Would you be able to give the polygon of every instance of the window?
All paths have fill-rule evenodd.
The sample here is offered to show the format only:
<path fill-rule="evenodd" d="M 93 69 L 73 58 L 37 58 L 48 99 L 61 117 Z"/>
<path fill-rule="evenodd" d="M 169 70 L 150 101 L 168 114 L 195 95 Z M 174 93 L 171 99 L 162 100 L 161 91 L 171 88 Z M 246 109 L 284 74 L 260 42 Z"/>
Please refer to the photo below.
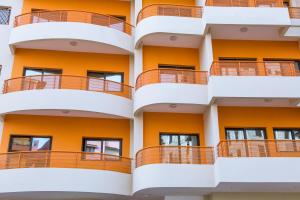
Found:
<path fill-rule="evenodd" d="M 160 145 L 173 146 L 199 146 L 199 136 L 196 134 L 177 134 L 161 133 L 160 136 Z"/>
<path fill-rule="evenodd" d="M 267 139 L 265 129 L 259 128 L 227 128 L 225 130 L 228 147 L 228 151 L 229 155 L 237 157 L 252 156 L 257 157 L 263 157 L 267 156 L 268 152 L 268 147 L 266 143 L 265 144 L 265 139 Z M 246 140 L 244 141 L 239 141 L 241 140 Z"/>
<path fill-rule="evenodd" d="M 84 138 L 83 141 L 83 151 L 85 152 L 94 153 L 98 153 L 110 155 L 121 156 L 122 154 L 122 140 L 120 139 L 111 139 L 93 138 Z M 96 155 L 94 156 L 98 156 L 100 155 Z"/>
<path fill-rule="evenodd" d="M 196 78 L 195 75 L 195 74 L 192 70 L 196 69 L 195 68 L 194 66 L 184 66 L 166 65 L 158 65 L 160 76 L 160 82 L 173 83 L 194 83 Z M 177 70 L 183 70 L 181 71 L 175 71 Z"/>
<path fill-rule="evenodd" d="M 9 24 L 10 15 L 11 11 L 11 8 L 7 7 L 1 7 L 0 5 L 0 24 L 7 25 Z"/>
<path fill-rule="evenodd" d="M 230 58 L 222 57 L 218 59 L 220 60 L 219 66 L 221 75 L 238 76 L 256 76 L 258 73 L 256 60 L 258 59 L 254 58 Z"/>
<path fill-rule="evenodd" d="M 35 68 L 31 68 L 25 67 L 23 73 L 24 77 L 25 76 L 23 80 L 22 85 L 23 90 L 42 89 L 47 89 L 45 88 L 51 89 L 55 89 L 59 88 L 60 84 L 60 75 L 62 74 L 62 70 L 58 69 L 53 69 Z"/>
<path fill-rule="evenodd" d="M 9 152 L 22 151 L 34 151 L 47 150 L 51 150 L 51 148 L 52 138 L 50 137 L 29 136 L 11 136 L 10 140 L 9 151 Z"/>
<path fill-rule="evenodd" d="M 289 74 L 289 68 L 290 62 L 294 62 L 294 65 L 296 73 L 300 73 L 300 60 L 287 59 L 269 58 L 264 58 L 266 70 L 268 74 L 269 75 L 278 76 L 287 74 L 288 76 Z M 277 61 L 279 62 L 276 62 Z"/>
<path fill-rule="evenodd" d="M 277 150 L 282 151 L 300 151 L 300 133 L 300 129 L 274 129 L 274 136 L 277 141 L 276 140 Z M 290 142 L 289 142 L 285 140 L 290 140 Z M 298 140 L 299 142 L 295 142 Z"/>
<path fill-rule="evenodd" d="M 261 128 L 256 129 L 248 128 L 250 129 L 238 128 L 229 128 L 225 130 L 226 132 L 226 139 L 229 140 L 262 140 L 266 139 L 266 134 L 265 129 L 261 129 Z"/>
<path fill-rule="evenodd" d="M 89 78 L 88 85 L 88 89 L 92 91 L 104 91 L 117 92 L 121 92 L 123 89 L 121 84 L 118 83 L 124 83 L 124 75 L 123 73 L 105 72 L 88 72 L 87 74 Z M 109 80 L 107 82 L 103 81 L 105 80 Z"/>

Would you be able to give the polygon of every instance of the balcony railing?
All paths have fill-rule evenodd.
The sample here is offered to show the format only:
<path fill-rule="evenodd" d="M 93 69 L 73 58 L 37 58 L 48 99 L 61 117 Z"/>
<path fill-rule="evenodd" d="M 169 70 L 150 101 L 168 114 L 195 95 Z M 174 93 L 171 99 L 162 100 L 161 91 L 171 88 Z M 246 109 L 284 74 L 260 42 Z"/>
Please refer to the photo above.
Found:
<path fill-rule="evenodd" d="M 253 61 L 218 61 L 213 63 L 210 72 L 211 75 L 216 76 L 299 76 L 300 74 L 299 70 L 296 67 L 294 62 L 286 61 L 279 62 L 279 61 L 254 62 Z"/>
<path fill-rule="evenodd" d="M 146 18 L 153 16 L 171 16 L 186 17 L 201 18 L 202 16 L 202 7 L 194 6 L 175 5 L 163 4 L 153 4 L 143 8 L 139 13 L 137 19 L 137 23 Z"/>
<path fill-rule="evenodd" d="M 229 140 L 225 141 L 221 141 L 218 146 L 218 156 L 221 157 L 300 157 L 300 140 L 244 140 Z"/>
<path fill-rule="evenodd" d="M 131 159 L 129 158 L 122 157 L 104 154 L 95 153 L 77 152 L 50 151 L 49 151 L 36 151 L 32 152 L 20 152 L 4 153 L 0 154 L 0 169 L 5 169 L 28 168 L 68 168 L 85 169 L 104 170 L 120 172 L 125 173 L 131 173 Z"/>
<path fill-rule="evenodd" d="M 281 0 L 207 0 L 206 2 L 206 6 L 232 7 L 284 7 L 283 1 Z"/>
<path fill-rule="evenodd" d="M 20 15 L 15 18 L 15 27 L 23 25 L 36 23 L 53 22 L 76 22 L 92 24 L 101 26 L 105 26 L 110 28 L 118 30 L 127 34 L 131 35 L 133 26 L 118 18 L 108 15 L 82 11 L 66 10 L 58 10 L 56 11 L 39 11 Z"/>
<path fill-rule="evenodd" d="M 138 76 L 136 84 L 136 89 L 138 89 L 143 86 L 150 84 L 159 83 L 175 83 L 196 84 L 207 84 L 207 76 L 208 76 L 207 72 L 203 71 L 188 70 L 174 69 L 155 69 L 153 70 L 145 71 Z"/>
<path fill-rule="evenodd" d="M 4 82 L 4 88 L 3 93 L 8 93 L 27 90 L 31 90 L 54 89 L 64 89 L 83 90 L 97 92 L 101 92 L 115 95 L 131 99 L 132 97 L 132 93 L 133 87 L 120 83 L 103 79 L 90 77 L 73 76 L 67 75 L 37 75 L 35 76 L 26 76 L 17 78 L 9 79 Z"/>
<path fill-rule="evenodd" d="M 300 19 L 300 7 L 289 7 L 289 12 L 290 18 L 299 19 Z"/>
<path fill-rule="evenodd" d="M 136 168 L 144 165 L 153 164 L 163 164 L 161 163 L 170 164 L 214 164 L 214 151 L 212 147 L 207 147 L 187 146 L 157 146 L 153 147 L 149 147 L 141 150 L 136 154 Z"/>

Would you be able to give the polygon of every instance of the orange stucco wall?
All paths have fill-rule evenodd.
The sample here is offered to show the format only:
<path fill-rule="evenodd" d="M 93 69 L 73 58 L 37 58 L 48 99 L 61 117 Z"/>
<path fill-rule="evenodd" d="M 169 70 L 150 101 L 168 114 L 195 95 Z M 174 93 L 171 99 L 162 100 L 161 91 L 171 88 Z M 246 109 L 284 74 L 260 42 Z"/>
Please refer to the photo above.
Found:
<path fill-rule="evenodd" d="M 221 140 L 225 140 L 225 128 L 266 128 L 267 134 L 267 139 L 274 139 L 273 128 L 300 128 L 300 108 L 283 108 L 249 107 L 218 107 L 219 116 L 219 120 L 220 136 Z"/>
<path fill-rule="evenodd" d="M 170 113 L 150 113 L 146 112 L 148 113 L 144 113 L 144 147 L 157 146 L 160 144 L 159 137 L 160 132 L 171 133 L 199 134 L 200 141 L 200 145 L 203 146 L 205 145 L 204 137 L 203 118 L 202 114 L 192 114 Z"/>
<path fill-rule="evenodd" d="M 123 152 L 123 156 L 129 156 L 130 142 L 130 124 L 129 120 L 123 119 L 86 118 L 68 117 L 35 116 L 23 115 L 6 115 L 4 123 L 4 128 L 2 137 L 1 152 L 7 152 L 8 148 L 10 135 L 22 135 L 45 136 L 52 136 L 52 150 L 57 151 L 71 151 L 80 152 L 82 149 L 82 141 L 83 137 L 113 138 L 122 139 Z"/>
<path fill-rule="evenodd" d="M 76 10 L 83 11 L 94 12 L 102 14 L 116 15 L 119 16 L 126 16 L 126 21 L 130 23 L 130 1 L 110 0 L 75 0 L 77 1 L 71 0 L 24 0 L 23 9 L 23 13 L 25 13 L 30 12 L 32 8 L 35 9 L 58 10 Z"/>
<path fill-rule="evenodd" d="M 166 64 L 184 66 L 195 66 L 195 69 L 198 70 L 200 69 L 199 64 L 199 54 L 198 49 L 186 48 L 176 48 L 168 47 L 148 46 L 144 46 L 143 49 L 143 61 L 144 69 L 142 70 L 146 71 L 152 69 L 157 69 L 159 64 Z"/>
<path fill-rule="evenodd" d="M 264 58 L 288 59 L 300 59 L 300 53 L 298 43 L 297 41 L 245 41 L 223 40 L 213 40 L 213 48 L 214 60 L 218 60 L 219 57 L 248 58 L 257 58 L 257 61 L 263 61 Z"/>
<path fill-rule="evenodd" d="M 145 6 L 153 4 L 166 4 L 181 5 L 195 5 L 195 0 L 143 0 L 143 6 Z"/>
<path fill-rule="evenodd" d="M 124 72 L 124 83 L 128 84 L 129 78 L 129 56 L 125 55 L 102 54 L 86 53 L 67 52 L 55 51 L 35 50 L 25 49 L 17 49 L 15 55 L 14 65 L 13 66 L 12 77 L 19 77 L 23 75 L 23 68 L 27 66 L 28 67 L 43 68 L 62 69 L 64 75 L 70 75 L 87 76 L 87 70 L 93 71 L 116 72 Z"/>

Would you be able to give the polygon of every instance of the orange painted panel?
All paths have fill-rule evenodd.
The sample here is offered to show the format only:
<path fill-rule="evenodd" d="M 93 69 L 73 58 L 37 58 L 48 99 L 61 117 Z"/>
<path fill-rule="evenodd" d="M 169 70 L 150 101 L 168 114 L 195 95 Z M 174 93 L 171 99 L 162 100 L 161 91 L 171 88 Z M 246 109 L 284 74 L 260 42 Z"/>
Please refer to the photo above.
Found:
<path fill-rule="evenodd" d="M 196 70 L 200 70 L 199 63 L 199 53 L 198 49 L 186 48 L 176 48 L 168 47 L 148 46 L 144 46 L 143 49 L 143 62 L 144 68 L 143 70 L 145 71 L 153 69 L 157 69 L 159 64 L 168 65 L 190 66 L 194 66 Z"/>
<path fill-rule="evenodd" d="M 219 117 L 219 124 L 221 141 L 225 139 L 225 128 L 266 128 L 267 134 L 267 139 L 274 139 L 273 128 L 300 128 L 300 108 L 277 108 L 241 107 L 218 107 Z"/>
<path fill-rule="evenodd" d="M 182 5 L 196 5 L 196 4 L 195 0 L 143 0 L 143 7 L 148 6 L 146 5 L 157 4 L 167 4 Z"/>
<path fill-rule="evenodd" d="M 242 58 L 257 58 L 257 61 L 263 61 L 264 58 L 288 59 L 300 59 L 300 53 L 298 43 L 297 41 L 245 41 L 223 40 L 213 40 L 213 48 L 214 60 L 218 60 L 219 57 Z"/>
<path fill-rule="evenodd" d="M 130 23 L 130 1 L 110 0 L 87 0 L 89 1 L 83 0 L 43 0 L 24 0 L 23 9 L 23 13 L 31 12 L 32 9 L 36 9 L 57 10 L 78 10 L 83 11 L 94 12 L 102 14 L 114 15 L 119 16 L 126 16 L 126 21 Z"/>
<path fill-rule="evenodd" d="M 159 140 L 159 136 L 160 132 L 171 133 L 199 134 L 200 143 L 201 147 L 205 145 L 204 137 L 204 133 L 203 116 L 200 114 L 192 114 L 170 113 L 150 113 L 146 112 L 148 113 L 144 113 L 144 147 L 157 146 L 160 144 Z"/>
<path fill-rule="evenodd" d="M 26 49 L 17 49 L 15 54 L 15 58 L 13 67 L 12 78 L 19 77 L 23 75 L 23 70 L 24 66 L 39 68 L 62 69 L 64 75 L 70 75 L 87 76 L 87 71 L 95 71 L 118 72 L 124 72 L 124 83 L 128 85 L 129 79 L 129 56 L 125 55 L 102 54 L 90 53 L 65 52 L 59 51 L 34 50 Z"/>
<path fill-rule="evenodd" d="M 82 150 L 82 141 L 83 137 L 90 137 L 122 139 L 123 151 L 123 156 L 128 157 L 130 148 L 130 124 L 129 120 L 125 119 L 90 118 L 68 117 L 35 116 L 25 115 L 6 115 L 4 123 L 4 128 L 2 138 L 1 151 L 2 153 L 7 152 L 9 143 L 10 134 L 17 135 L 49 136 L 52 136 L 52 151 L 71 151 L 78 152 Z"/>

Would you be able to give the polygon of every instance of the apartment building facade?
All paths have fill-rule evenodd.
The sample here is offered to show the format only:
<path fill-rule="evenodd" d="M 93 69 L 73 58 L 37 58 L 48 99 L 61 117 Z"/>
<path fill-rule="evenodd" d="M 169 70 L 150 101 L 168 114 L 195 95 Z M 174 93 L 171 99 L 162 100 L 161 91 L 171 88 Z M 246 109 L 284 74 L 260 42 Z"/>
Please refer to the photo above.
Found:
<path fill-rule="evenodd" d="M 300 198 L 300 176 L 297 169 L 300 164 L 300 0 L 81 0 L 0 0 L 0 63 L 1 69 L 0 84 L 3 90 L 0 96 L 0 199 L 88 199 L 184 200 L 277 200 L 285 198 L 292 200 Z"/>

